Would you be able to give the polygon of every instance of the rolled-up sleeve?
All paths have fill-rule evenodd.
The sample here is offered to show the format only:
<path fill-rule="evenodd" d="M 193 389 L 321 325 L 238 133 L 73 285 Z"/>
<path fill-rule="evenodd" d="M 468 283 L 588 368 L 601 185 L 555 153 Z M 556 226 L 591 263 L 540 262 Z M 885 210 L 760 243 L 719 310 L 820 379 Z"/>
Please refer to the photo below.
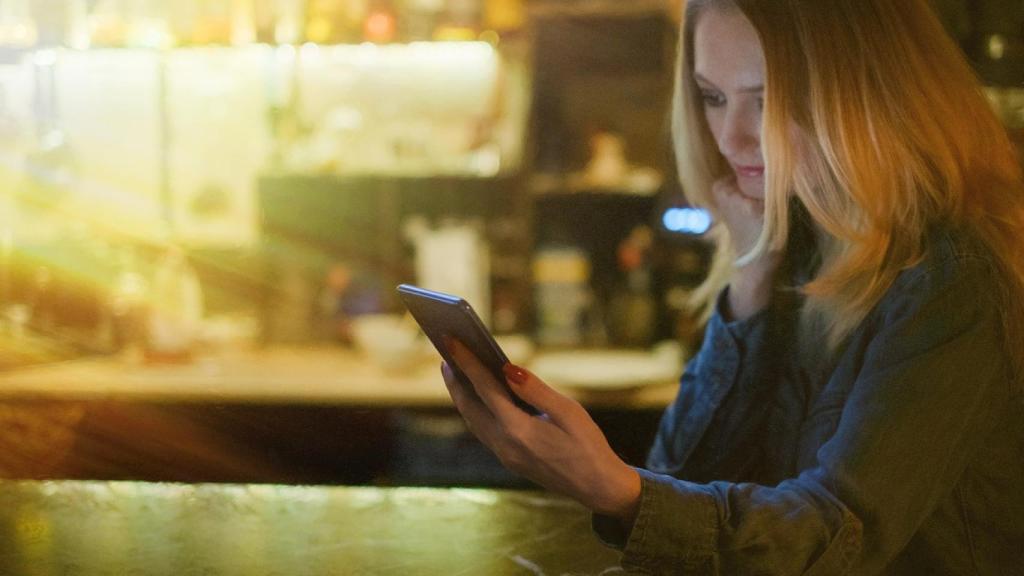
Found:
<path fill-rule="evenodd" d="M 979 258 L 957 258 L 900 279 L 878 306 L 870 338 L 860 352 L 859 371 L 842 407 L 835 433 L 819 449 L 815 466 L 776 486 L 723 482 L 697 484 L 642 470 L 642 496 L 636 521 L 624 542 L 623 567 L 658 574 L 853 574 L 881 572 L 904 547 L 942 499 L 950 494 L 970 459 L 990 434 L 1009 398 L 1012 387 L 994 294 L 996 283 L 987 263 Z M 608 541 L 616 536 L 605 519 L 595 519 L 595 527 Z"/>

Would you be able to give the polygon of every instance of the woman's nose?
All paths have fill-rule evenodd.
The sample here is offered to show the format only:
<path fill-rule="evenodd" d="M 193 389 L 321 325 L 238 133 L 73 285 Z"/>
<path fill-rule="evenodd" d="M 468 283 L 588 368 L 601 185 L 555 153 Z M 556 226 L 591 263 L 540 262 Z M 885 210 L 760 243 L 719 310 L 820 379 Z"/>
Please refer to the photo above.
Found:
<path fill-rule="evenodd" d="M 736 108 L 730 108 L 726 113 L 719 141 L 719 146 L 722 153 L 727 157 L 745 156 L 750 152 L 759 147 L 760 135 L 760 129 L 759 122 L 744 111 Z"/>

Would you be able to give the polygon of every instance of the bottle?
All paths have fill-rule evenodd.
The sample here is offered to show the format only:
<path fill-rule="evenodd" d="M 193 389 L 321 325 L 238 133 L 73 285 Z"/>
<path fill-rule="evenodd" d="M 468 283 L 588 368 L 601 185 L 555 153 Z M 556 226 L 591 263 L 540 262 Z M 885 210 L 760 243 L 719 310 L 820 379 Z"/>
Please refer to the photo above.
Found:
<path fill-rule="evenodd" d="M 440 15 L 445 6 L 444 0 L 406 0 L 402 31 L 402 37 L 409 41 L 429 41 L 434 33 Z"/>
<path fill-rule="evenodd" d="M 620 245 L 618 252 L 619 267 L 625 273 L 625 281 L 613 295 L 609 301 L 610 337 L 614 344 L 627 347 L 647 347 L 653 343 L 657 318 L 657 303 L 652 293 L 651 267 L 649 254 L 653 241 L 653 233 L 649 227 L 644 225 L 636 227 Z"/>
<path fill-rule="evenodd" d="M 363 40 L 363 27 L 369 8 L 369 0 L 341 0 L 340 5 L 339 41 L 342 43 L 357 43 Z"/>
<path fill-rule="evenodd" d="M 397 33 L 397 15 L 390 0 L 372 0 L 364 24 L 364 37 L 366 41 L 374 43 L 383 44 L 395 42 Z"/>
<path fill-rule="evenodd" d="M 69 0 L 67 10 L 66 23 L 67 35 L 66 44 L 71 48 L 78 50 L 84 50 L 89 48 L 91 41 L 91 32 L 89 20 L 89 4 L 88 0 Z"/>
<path fill-rule="evenodd" d="M 232 12 L 232 3 L 228 0 L 207 0 L 196 5 L 199 9 L 198 16 L 193 25 L 191 43 L 200 46 L 212 44 L 227 45 L 231 43 Z"/>
<path fill-rule="evenodd" d="M 145 344 L 148 282 L 139 267 L 137 257 L 131 249 L 126 248 L 117 254 L 116 270 L 113 287 L 109 295 L 108 307 L 111 318 L 113 334 L 113 348 L 130 356 L 141 355 Z"/>
<path fill-rule="evenodd" d="M 591 269 L 590 260 L 586 252 L 577 246 L 555 244 L 540 248 L 534 258 L 533 267 L 534 290 L 537 318 L 537 338 L 540 344 L 545 346 L 566 347 L 580 346 L 584 341 L 584 320 L 592 299 L 589 285 Z"/>
<path fill-rule="evenodd" d="M 522 28 L 526 17 L 523 0 L 486 0 L 484 10 L 484 24 L 486 28 L 503 34 L 516 31 Z"/>
<path fill-rule="evenodd" d="M 183 249 L 173 245 L 165 250 L 156 267 L 150 297 L 147 338 L 147 359 L 154 361 L 186 361 L 191 358 L 199 338 L 203 311 L 203 297 L 197 273 L 189 262 Z"/>
<path fill-rule="evenodd" d="M 300 43 L 303 38 L 303 23 L 305 19 L 305 2 L 301 0 L 276 0 L 274 7 L 274 14 L 276 18 L 273 34 L 274 41 L 279 44 L 291 45 Z"/>
<path fill-rule="evenodd" d="M 230 40 L 232 45 L 239 46 L 243 46 L 256 42 L 257 38 L 256 8 L 254 0 L 233 0 L 231 6 L 231 25 Z"/>
<path fill-rule="evenodd" d="M 311 0 L 308 4 L 306 15 L 305 34 L 306 41 L 321 44 L 333 43 L 339 34 L 338 26 L 339 19 L 335 13 L 336 9 L 335 3 L 324 0 Z"/>
<path fill-rule="evenodd" d="M 38 332 L 45 334 L 52 334 L 57 326 L 57 316 L 58 310 L 55 284 L 53 274 L 50 268 L 44 265 L 40 265 L 32 273 L 27 301 L 29 313 L 28 321 L 31 328 Z"/>
<path fill-rule="evenodd" d="M 471 41 L 477 39 L 480 26 L 480 7 L 477 0 L 447 0 L 447 7 L 442 16 L 440 23 L 434 32 L 434 40 L 441 41 Z"/>

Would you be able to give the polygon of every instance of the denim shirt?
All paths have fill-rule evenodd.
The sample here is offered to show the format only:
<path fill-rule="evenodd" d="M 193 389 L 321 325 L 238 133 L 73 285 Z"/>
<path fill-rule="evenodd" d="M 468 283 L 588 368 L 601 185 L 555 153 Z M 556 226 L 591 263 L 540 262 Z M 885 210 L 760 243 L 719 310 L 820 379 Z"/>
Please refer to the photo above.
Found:
<path fill-rule="evenodd" d="M 623 549 L 623 568 L 658 574 L 967 575 L 1024 575 L 1024 403 L 1012 381 L 995 296 L 998 283 L 986 250 L 958 235 L 947 233 L 936 236 L 926 260 L 901 274 L 874 309 L 833 357 L 807 350 L 824 350 L 824 332 L 799 335 L 792 311 L 770 309 L 743 321 L 725 322 L 720 310 L 711 317 L 700 352 L 687 364 L 675 402 L 666 410 L 644 470 L 638 514 L 628 536 L 615 520 L 595 514 L 593 527 L 604 543 Z M 821 342 L 800 353 L 800 342 Z"/>

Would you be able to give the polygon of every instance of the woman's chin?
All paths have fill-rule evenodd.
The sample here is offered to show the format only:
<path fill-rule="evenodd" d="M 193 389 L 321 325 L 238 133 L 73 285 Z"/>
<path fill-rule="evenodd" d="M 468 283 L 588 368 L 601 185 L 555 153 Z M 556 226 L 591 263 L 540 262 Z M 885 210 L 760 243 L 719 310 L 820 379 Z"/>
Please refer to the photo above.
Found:
<path fill-rule="evenodd" d="M 765 192 L 763 186 L 758 187 L 756 186 L 741 186 L 738 187 L 741 195 L 750 200 L 764 201 Z"/>

